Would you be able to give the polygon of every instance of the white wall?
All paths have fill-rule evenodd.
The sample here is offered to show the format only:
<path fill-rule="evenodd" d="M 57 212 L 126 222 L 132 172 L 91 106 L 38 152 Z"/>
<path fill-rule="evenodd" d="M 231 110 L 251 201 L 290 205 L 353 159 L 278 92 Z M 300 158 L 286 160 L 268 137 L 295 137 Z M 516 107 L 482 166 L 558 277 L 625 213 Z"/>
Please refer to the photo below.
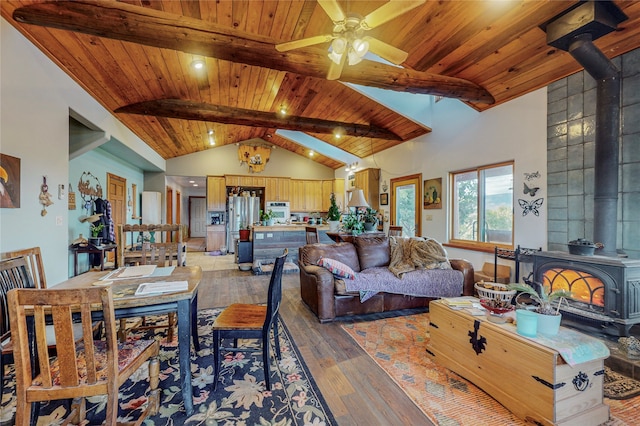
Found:
<path fill-rule="evenodd" d="M 21 207 L 14 209 L 0 209 L 0 252 L 36 246 L 41 246 L 48 284 L 53 285 L 68 278 L 69 215 L 67 199 L 57 200 L 57 184 L 64 184 L 66 189 L 69 183 L 69 109 L 73 110 L 106 132 L 107 139 L 112 136 L 139 153 L 163 170 L 165 165 L 163 159 L 123 125 L 16 30 L 5 19 L 0 19 L 0 111 L 0 152 L 21 159 Z M 42 216 L 38 197 L 44 175 L 55 203 L 47 208 L 47 214 Z"/>
<path fill-rule="evenodd" d="M 539 171 L 542 177 L 535 182 L 541 189 L 537 195 L 546 199 L 546 87 L 539 90 L 481 113 L 456 100 L 445 99 L 433 105 L 433 131 L 429 134 L 372 156 L 360 162 L 360 168 L 372 167 L 381 169 L 380 183 L 386 180 L 388 184 L 391 178 L 421 173 L 423 180 L 441 177 L 443 184 L 443 210 L 423 210 L 422 235 L 432 237 L 443 243 L 448 242 L 448 204 L 450 200 L 448 177 L 449 172 L 505 161 L 514 160 L 514 199 L 524 198 L 523 190 L 524 174 Z M 523 216 L 517 201 L 514 213 L 515 244 L 530 248 L 546 247 L 546 203 L 541 207 L 540 216 L 531 215 Z M 447 247 L 450 257 L 468 258 L 478 269 L 486 261 L 493 261 L 493 254 L 489 254 Z M 336 177 L 348 177 L 342 168 L 336 171 Z M 390 206 L 381 206 L 381 210 L 390 211 Z M 431 215 L 432 221 L 425 220 L 425 215 Z M 503 262 L 513 267 L 513 262 Z"/>
<path fill-rule="evenodd" d="M 247 164 L 238 161 L 238 147 L 234 145 L 227 145 L 167 160 L 166 167 L 166 174 L 170 176 L 200 176 L 215 175 L 220 176 L 225 174 L 240 175 L 249 175 Z M 276 149 L 271 151 L 270 161 L 266 163 L 264 171 L 258 175 L 262 176 L 285 177 L 311 179 L 334 179 L 334 170 L 311 160 L 283 149 Z"/>

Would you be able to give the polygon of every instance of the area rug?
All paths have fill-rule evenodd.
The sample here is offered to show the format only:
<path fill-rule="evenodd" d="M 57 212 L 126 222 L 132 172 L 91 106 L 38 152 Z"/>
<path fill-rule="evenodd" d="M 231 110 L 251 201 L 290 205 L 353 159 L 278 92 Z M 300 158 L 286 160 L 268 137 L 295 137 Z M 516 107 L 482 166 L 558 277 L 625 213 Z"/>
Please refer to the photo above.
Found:
<path fill-rule="evenodd" d="M 425 352 L 429 337 L 428 329 L 429 313 L 420 314 L 401 316 L 370 321 L 344 323 L 342 327 L 354 340 L 403 390 L 434 424 L 443 426 L 466 425 L 526 425 L 519 419 L 487 394 L 465 379 L 449 370 L 434 363 L 427 357 Z M 640 424 L 640 397 L 623 400 L 604 399 L 609 406 L 613 419 L 606 424 L 612 426 Z"/>
<path fill-rule="evenodd" d="M 129 332 L 129 338 L 138 338 L 152 335 L 160 341 L 160 380 L 161 397 L 159 414 L 146 419 L 144 424 L 152 426 L 161 425 L 239 425 L 336 425 L 335 420 L 293 341 L 284 323 L 280 322 L 280 344 L 282 357 L 277 366 L 272 356 L 271 375 L 272 391 L 265 389 L 261 352 L 228 352 L 224 358 L 217 390 L 213 392 L 213 359 L 211 325 L 221 309 L 199 310 L 198 326 L 201 349 L 197 355 L 192 351 L 191 364 L 194 392 L 199 395 L 194 398 L 195 413 L 188 418 L 182 407 L 177 350 L 177 338 L 170 342 L 163 338 L 165 328 Z M 148 388 L 148 371 L 145 365 L 120 388 L 120 406 L 118 422 L 125 422 L 137 418 L 146 405 L 146 392 Z M 0 414 L 0 424 L 11 424 L 15 411 L 15 397 L 13 397 L 14 377 L 12 371 L 5 383 Z M 57 425 L 68 410 L 61 402 L 51 402 L 41 405 L 38 425 Z M 88 414 L 91 424 L 98 424 L 104 421 L 105 397 L 89 397 Z M 256 340 L 243 340 L 239 345 L 247 347 L 259 345 Z M 147 322 L 165 321 L 166 316 L 156 317 L 147 317 Z"/>

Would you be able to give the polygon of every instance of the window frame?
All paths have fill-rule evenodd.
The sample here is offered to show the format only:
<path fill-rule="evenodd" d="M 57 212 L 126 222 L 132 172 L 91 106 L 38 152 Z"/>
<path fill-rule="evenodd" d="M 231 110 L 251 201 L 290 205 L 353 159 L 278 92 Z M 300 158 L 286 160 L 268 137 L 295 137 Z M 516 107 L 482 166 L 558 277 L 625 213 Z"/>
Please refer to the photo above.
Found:
<path fill-rule="evenodd" d="M 512 213 L 511 218 L 511 243 L 487 242 L 454 238 L 455 219 L 457 215 L 456 207 L 457 195 L 455 180 L 456 176 L 466 173 L 475 172 L 479 183 L 481 172 L 487 170 L 506 166 L 510 166 L 512 170 L 512 184 L 515 185 L 515 160 L 511 160 L 449 172 L 449 188 L 451 188 L 451 195 L 449 198 L 449 213 L 448 217 L 449 221 L 449 240 L 447 246 L 486 252 L 494 252 L 495 247 L 510 249 L 514 249 L 515 233 L 515 186 L 512 186 L 511 209 Z M 476 211 L 477 217 L 480 217 L 480 209 L 484 202 L 484 197 L 479 196 L 476 205 Z M 481 234 L 477 232 L 478 237 Z"/>

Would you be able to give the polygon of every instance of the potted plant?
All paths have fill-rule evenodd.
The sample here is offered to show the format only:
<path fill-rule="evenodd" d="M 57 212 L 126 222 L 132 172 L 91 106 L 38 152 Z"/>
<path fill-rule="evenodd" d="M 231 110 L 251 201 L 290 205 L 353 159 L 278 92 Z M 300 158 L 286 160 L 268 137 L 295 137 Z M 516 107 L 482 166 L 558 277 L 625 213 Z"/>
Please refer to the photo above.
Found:
<path fill-rule="evenodd" d="M 340 223 L 341 213 L 338 207 L 336 202 L 335 193 L 331 193 L 330 198 L 330 206 L 327 215 L 327 221 L 330 227 L 330 231 L 333 232 L 337 231 Z"/>
<path fill-rule="evenodd" d="M 244 224 L 240 226 L 239 233 L 239 237 L 240 241 L 249 241 L 250 237 L 251 230 L 250 226 Z"/>
<path fill-rule="evenodd" d="M 101 232 L 104 228 L 104 224 L 102 223 L 98 223 L 97 225 L 92 223 L 91 225 L 90 223 L 90 231 L 92 236 L 89 240 L 89 243 L 95 246 L 99 246 L 101 243 L 101 237 L 99 236 Z"/>
<path fill-rule="evenodd" d="M 356 236 L 364 232 L 364 224 L 358 214 L 354 213 L 350 213 L 343 217 L 342 224 L 344 230 L 352 233 L 352 235 Z"/>
<path fill-rule="evenodd" d="M 540 292 L 537 292 L 531 285 L 524 283 L 513 283 L 506 286 L 510 290 L 515 290 L 519 292 L 516 298 L 523 294 L 527 295 L 537 304 L 536 311 L 538 314 L 538 322 L 537 331 L 542 334 L 552 335 L 557 334 L 561 320 L 560 306 L 563 298 L 567 298 L 572 296 L 572 292 L 565 289 L 561 289 L 548 292 L 544 286 L 540 285 Z M 551 303 L 556 300 L 558 300 L 557 307 Z"/>
<path fill-rule="evenodd" d="M 262 223 L 263 226 L 272 226 L 274 223 L 274 213 L 270 208 L 266 213 L 262 210 L 260 210 L 260 219 Z"/>
<path fill-rule="evenodd" d="M 364 226 L 365 231 L 372 231 L 374 230 L 377 223 L 377 210 L 370 208 L 372 207 L 367 207 L 365 212 L 363 216 Z"/>

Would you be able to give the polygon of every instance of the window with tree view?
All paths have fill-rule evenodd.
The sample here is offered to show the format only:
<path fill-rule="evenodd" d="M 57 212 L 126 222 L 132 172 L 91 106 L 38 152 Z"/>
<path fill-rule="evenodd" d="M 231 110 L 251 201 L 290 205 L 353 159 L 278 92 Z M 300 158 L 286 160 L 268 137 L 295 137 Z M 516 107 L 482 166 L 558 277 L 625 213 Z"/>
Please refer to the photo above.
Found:
<path fill-rule="evenodd" d="M 486 243 L 508 245 L 513 245 L 513 163 L 510 162 L 457 172 L 451 174 L 451 186 L 453 190 L 452 204 L 452 239 L 461 242 Z"/>

